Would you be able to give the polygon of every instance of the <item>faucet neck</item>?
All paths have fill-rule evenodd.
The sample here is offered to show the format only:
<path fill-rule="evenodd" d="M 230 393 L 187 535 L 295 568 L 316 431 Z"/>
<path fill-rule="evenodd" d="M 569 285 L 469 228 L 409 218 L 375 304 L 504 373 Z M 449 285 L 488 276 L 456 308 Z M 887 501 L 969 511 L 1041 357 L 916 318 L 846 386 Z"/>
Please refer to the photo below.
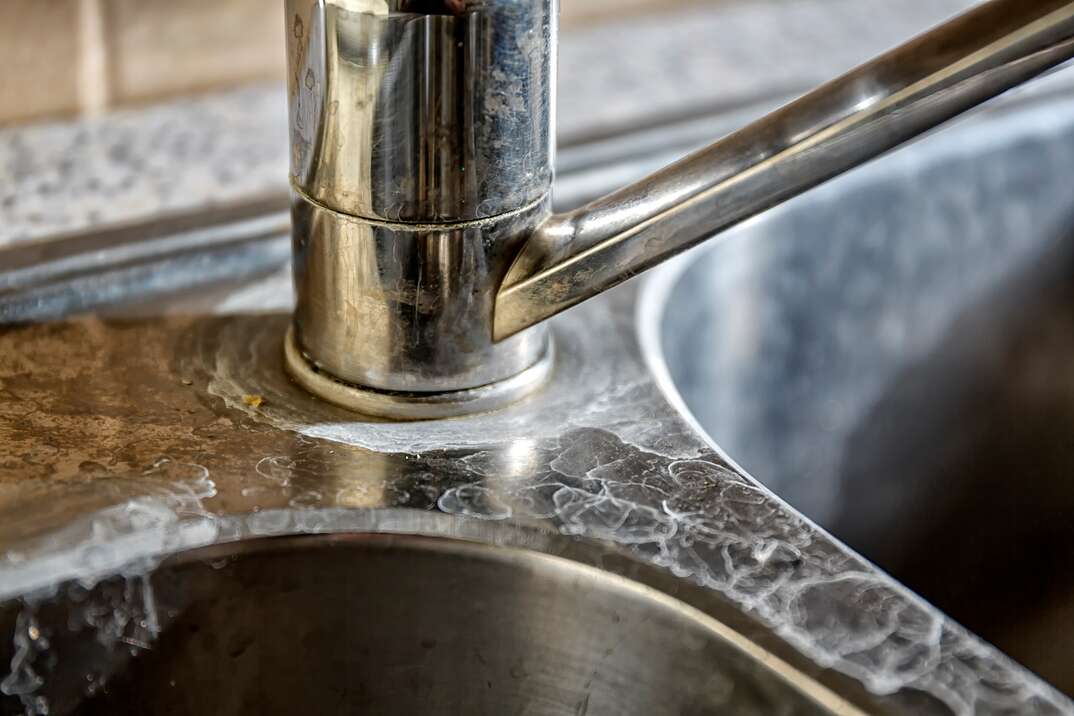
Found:
<path fill-rule="evenodd" d="M 434 402 L 443 415 L 491 406 L 473 395 L 504 397 L 517 377 L 548 366 L 550 351 L 544 320 L 728 228 L 919 136 L 961 113 L 1074 57 L 1074 0 L 990 0 L 657 173 L 563 217 L 550 215 L 552 177 L 557 0 L 287 0 L 295 274 L 297 293 L 292 371 L 308 385 L 315 373 L 360 394 L 402 396 L 401 401 Z M 371 409 L 393 417 L 406 413 L 377 403 Z"/>
<path fill-rule="evenodd" d="M 495 295 L 515 257 L 548 214 L 553 171 L 553 110 L 557 3 L 549 0 L 287 0 L 294 271 L 297 299 L 293 332 L 292 371 L 305 384 L 324 377 L 363 398 L 356 407 L 392 417 L 436 417 L 445 412 L 495 408 L 489 398 L 519 391 L 489 389 L 546 365 L 550 355 L 546 328 L 538 327 L 503 342 L 493 340 Z"/>

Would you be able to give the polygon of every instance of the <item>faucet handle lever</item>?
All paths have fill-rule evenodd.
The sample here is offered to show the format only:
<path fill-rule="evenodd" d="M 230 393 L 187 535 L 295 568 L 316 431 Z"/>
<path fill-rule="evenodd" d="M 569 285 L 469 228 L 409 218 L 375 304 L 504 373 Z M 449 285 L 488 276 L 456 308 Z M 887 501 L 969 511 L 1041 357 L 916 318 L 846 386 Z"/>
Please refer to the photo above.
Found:
<path fill-rule="evenodd" d="M 494 331 L 500 340 L 605 290 L 735 224 L 753 216 L 892 149 L 983 102 L 1074 57 L 1074 3 L 1069 0 L 992 0 L 865 64 L 720 141 L 632 185 L 568 214 L 550 217 L 523 248 L 497 298 Z"/>

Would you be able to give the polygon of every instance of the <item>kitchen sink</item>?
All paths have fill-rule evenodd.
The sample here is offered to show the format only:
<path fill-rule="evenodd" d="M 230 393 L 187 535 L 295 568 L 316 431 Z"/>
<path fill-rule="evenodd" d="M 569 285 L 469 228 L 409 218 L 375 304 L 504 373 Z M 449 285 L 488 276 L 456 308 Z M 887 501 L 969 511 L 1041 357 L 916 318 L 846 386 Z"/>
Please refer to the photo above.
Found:
<path fill-rule="evenodd" d="M 1004 107 L 858 171 L 729 233 L 725 240 L 689 255 L 651 282 L 643 313 L 649 314 L 652 355 L 668 386 L 719 450 L 794 506 L 944 611 L 1071 694 L 1074 688 L 1074 391 L 1074 103 L 1064 101 Z"/>
<path fill-rule="evenodd" d="M 1074 92 L 1047 80 L 955 126 L 726 233 L 722 240 L 554 317 L 556 364 L 544 389 L 500 411 L 425 423 L 381 422 L 319 400 L 288 378 L 281 348 L 294 309 L 283 150 L 264 159 L 270 194 L 235 190 L 169 216 L 162 207 L 106 228 L 72 219 L 77 234 L 13 243 L 0 257 L 0 426 L 0 715 L 325 713 L 662 714 L 1074 714 L 1074 703 L 1008 657 L 1008 653 L 1071 694 L 1074 621 L 1072 443 L 1074 287 Z M 576 129 L 557 157 L 556 210 L 570 210 L 742 125 L 787 98 L 745 71 L 737 55 L 722 76 L 744 78 L 756 103 L 695 104 L 693 90 L 728 85 L 684 73 L 681 54 L 638 53 L 646 72 L 621 69 L 599 85 L 648 106 L 654 86 L 683 102 L 641 126 L 577 126 L 599 108 L 590 85 L 564 82 Z M 222 128 L 198 122 L 182 107 L 134 112 L 117 130 L 108 116 L 88 153 L 112 156 L 102 146 L 151 146 L 173 126 L 216 140 Z M 244 92 L 203 101 L 237 135 L 264 121 L 264 147 L 286 147 L 270 124 L 283 99 Z M 202 186 L 206 162 L 243 166 L 249 147 L 158 162 L 170 173 L 133 182 L 135 189 Z M 900 37 L 905 4 L 876 24 L 879 5 L 856 11 L 839 49 L 873 25 Z M 690 30 L 705 42 L 684 43 L 679 23 L 662 31 L 669 49 L 722 47 L 711 30 L 749 37 L 721 20 Z M 124 206 L 127 196 L 71 201 L 21 192 L 19 209 Z M 783 26 L 757 15 L 773 42 L 806 25 L 798 13 Z M 588 36 L 574 46 L 598 57 L 627 57 Z M 16 134 L 13 157 L 43 154 Z M 819 1 L 816 16 L 830 33 L 835 16 Z M 954 5 L 921 3 L 932 14 Z"/>
<path fill-rule="evenodd" d="M 49 676 L 46 697 L 53 713 L 110 714 L 390 713 L 395 714 L 829 714 L 792 686 L 774 658 L 757 659 L 757 651 L 709 615 L 645 584 L 571 560 L 529 550 L 442 538 L 397 535 L 339 534 L 253 540 L 188 552 L 141 576 L 114 577 L 91 586 L 65 585 L 59 595 L 33 608 L 0 610 L 0 628 L 21 635 L 7 685 Z"/>

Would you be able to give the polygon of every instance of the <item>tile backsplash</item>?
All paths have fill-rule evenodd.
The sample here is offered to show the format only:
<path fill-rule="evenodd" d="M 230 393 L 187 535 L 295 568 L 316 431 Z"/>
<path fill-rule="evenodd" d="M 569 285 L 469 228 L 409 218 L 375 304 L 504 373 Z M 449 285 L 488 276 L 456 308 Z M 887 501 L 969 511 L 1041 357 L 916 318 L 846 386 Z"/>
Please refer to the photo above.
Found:
<path fill-rule="evenodd" d="M 79 75 L 82 58 L 81 19 L 83 0 L 1 0 L 0 5 L 0 65 L 5 69 L 0 75 L 0 121 L 43 115 L 71 113 L 83 106 Z"/>
<path fill-rule="evenodd" d="M 174 95 L 281 77 L 283 66 L 281 0 L 0 0 L 0 65 L 6 69 L 0 76 L 0 124 L 82 112 L 90 113 L 111 107 L 140 103 Z M 605 21 L 625 13 L 666 10 L 672 6 L 707 0 L 561 0 L 562 21 L 565 28 Z"/>

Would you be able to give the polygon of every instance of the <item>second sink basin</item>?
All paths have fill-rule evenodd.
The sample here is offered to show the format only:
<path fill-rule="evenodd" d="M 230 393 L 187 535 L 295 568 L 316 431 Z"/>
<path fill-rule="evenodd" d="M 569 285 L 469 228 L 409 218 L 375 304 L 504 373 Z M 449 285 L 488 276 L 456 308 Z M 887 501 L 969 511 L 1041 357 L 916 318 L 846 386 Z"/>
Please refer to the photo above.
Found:
<path fill-rule="evenodd" d="M 725 454 L 794 505 L 961 622 L 1064 689 L 1074 694 L 1074 514 L 1074 192 L 1074 101 L 1060 97 L 1009 104 L 836 181 L 732 232 L 725 240 L 686 257 L 650 284 L 651 303 L 661 304 L 650 351 L 689 411 Z"/>

